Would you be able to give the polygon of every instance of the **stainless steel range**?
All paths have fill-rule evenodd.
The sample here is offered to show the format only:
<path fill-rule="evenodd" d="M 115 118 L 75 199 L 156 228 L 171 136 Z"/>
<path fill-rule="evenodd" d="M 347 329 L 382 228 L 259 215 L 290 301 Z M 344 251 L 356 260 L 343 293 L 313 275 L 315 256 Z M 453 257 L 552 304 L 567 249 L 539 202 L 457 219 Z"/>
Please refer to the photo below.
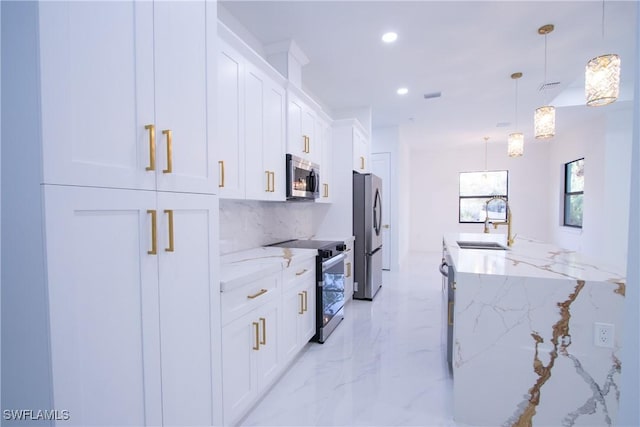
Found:
<path fill-rule="evenodd" d="M 302 240 L 290 240 L 269 245 L 278 247 L 316 249 L 318 253 L 316 260 L 316 334 L 312 339 L 322 344 L 344 317 L 344 260 L 346 256 L 343 252 L 346 248 L 344 242 L 336 241 Z"/>

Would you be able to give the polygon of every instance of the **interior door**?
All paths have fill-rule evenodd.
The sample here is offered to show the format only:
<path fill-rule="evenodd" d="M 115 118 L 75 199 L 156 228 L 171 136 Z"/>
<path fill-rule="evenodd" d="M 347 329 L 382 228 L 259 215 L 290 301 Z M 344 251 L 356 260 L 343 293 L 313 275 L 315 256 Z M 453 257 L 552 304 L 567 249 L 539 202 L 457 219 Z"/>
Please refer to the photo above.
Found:
<path fill-rule="evenodd" d="M 382 210 L 383 214 L 382 229 L 382 268 L 385 270 L 390 270 L 391 260 L 391 250 L 392 252 L 391 240 L 392 226 L 391 228 L 390 202 L 392 191 L 390 183 L 390 152 L 372 154 L 372 172 L 381 178 L 382 193 L 385 197 L 382 198 Z"/>

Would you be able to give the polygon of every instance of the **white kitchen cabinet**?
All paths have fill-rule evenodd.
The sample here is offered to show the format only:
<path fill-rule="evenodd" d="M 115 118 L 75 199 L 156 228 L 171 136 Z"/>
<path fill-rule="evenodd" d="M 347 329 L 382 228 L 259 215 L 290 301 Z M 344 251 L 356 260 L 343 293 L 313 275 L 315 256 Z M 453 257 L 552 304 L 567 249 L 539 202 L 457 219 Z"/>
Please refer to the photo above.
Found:
<path fill-rule="evenodd" d="M 352 237 L 345 242 L 346 246 L 346 250 L 345 251 L 346 255 L 345 262 L 345 281 L 344 285 L 345 289 L 345 302 L 353 298 L 354 282 L 354 278 L 353 274 L 354 270 L 354 254 L 353 250 L 354 246 L 354 238 Z"/>
<path fill-rule="evenodd" d="M 206 30 L 211 12 L 205 10 L 216 5 L 204 1 L 190 2 L 40 2 L 38 8 L 39 60 L 42 122 L 43 154 L 43 179 L 45 183 L 121 188 L 216 193 L 217 176 L 208 165 L 216 158 L 207 133 L 213 130 L 207 115 L 207 47 Z"/>
<path fill-rule="evenodd" d="M 331 126 L 328 120 L 326 120 L 319 116 L 316 124 L 316 128 L 322 150 L 320 174 L 320 179 L 321 183 L 320 188 L 320 195 L 316 202 L 319 203 L 331 203 L 333 199 L 333 150 Z"/>
<path fill-rule="evenodd" d="M 222 331 L 223 395 L 224 419 L 225 425 L 235 424 L 266 387 L 270 386 L 280 372 L 283 365 L 280 360 L 279 337 L 278 333 L 280 304 L 278 299 L 268 300 L 263 304 L 233 320 L 224 326 Z M 281 277 L 281 273 L 276 273 L 277 278 Z"/>
<path fill-rule="evenodd" d="M 282 201 L 286 200 L 285 185 L 285 93 L 284 89 L 253 65 L 247 63 L 245 77 L 245 160 L 246 198 L 256 200 L 278 200 Z"/>
<path fill-rule="evenodd" d="M 295 272 L 283 286 L 282 305 L 283 319 L 282 323 L 281 344 L 283 352 L 283 358 L 285 362 L 292 359 L 316 333 L 316 297 L 315 293 L 316 285 L 315 259 L 311 259 L 298 265 L 290 265 L 288 270 Z"/>
<path fill-rule="evenodd" d="M 287 151 L 289 153 L 317 164 L 321 163 L 322 147 L 317 135 L 316 124 L 316 113 L 309 103 L 304 100 L 297 90 L 290 86 L 287 92 L 288 100 L 288 128 Z"/>
<path fill-rule="evenodd" d="M 353 170 L 362 173 L 366 173 L 370 172 L 370 145 L 368 140 L 364 133 L 358 127 L 354 127 L 353 132 Z"/>
<path fill-rule="evenodd" d="M 48 267 L 48 287 L 51 333 L 51 357 L 53 369 L 53 396 L 57 405 L 70 411 L 72 425 L 114 424 L 133 423 L 140 425 L 212 425 L 212 358 L 211 310 L 216 298 L 215 273 L 211 268 L 217 255 L 217 237 L 214 233 L 218 212 L 217 197 L 208 195 L 169 193 L 46 185 L 44 189 L 46 216 Z M 113 412 L 111 404 L 121 409 Z"/>
<path fill-rule="evenodd" d="M 244 122 L 244 60 L 238 52 L 220 40 L 218 58 L 218 124 L 219 158 L 217 165 L 219 176 L 218 190 L 221 198 L 243 199 L 245 195 L 245 171 L 244 167 L 245 155 L 244 133 L 245 129 Z"/>

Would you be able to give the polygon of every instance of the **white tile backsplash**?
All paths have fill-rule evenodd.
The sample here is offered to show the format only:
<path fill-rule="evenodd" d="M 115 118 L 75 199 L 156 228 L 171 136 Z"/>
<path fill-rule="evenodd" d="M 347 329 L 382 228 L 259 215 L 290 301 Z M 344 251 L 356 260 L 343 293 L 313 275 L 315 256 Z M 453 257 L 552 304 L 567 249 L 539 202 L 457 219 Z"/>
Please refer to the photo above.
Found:
<path fill-rule="evenodd" d="M 269 202 L 234 200 L 220 200 L 220 254 L 225 254 L 257 247 L 276 242 L 289 239 L 308 239 L 314 235 L 314 202 Z"/>

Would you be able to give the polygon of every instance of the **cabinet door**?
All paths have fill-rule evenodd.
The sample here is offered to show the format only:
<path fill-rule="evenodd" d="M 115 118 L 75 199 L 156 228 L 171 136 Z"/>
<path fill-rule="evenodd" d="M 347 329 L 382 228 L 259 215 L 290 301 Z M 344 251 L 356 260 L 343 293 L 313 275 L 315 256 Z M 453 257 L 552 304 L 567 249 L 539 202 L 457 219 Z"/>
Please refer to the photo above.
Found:
<path fill-rule="evenodd" d="M 354 128 L 353 135 L 353 145 L 354 149 L 353 162 L 354 162 L 353 169 L 360 173 L 365 173 L 369 172 L 368 142 L 362 133 L 358 130 Z"/>
<path fill-rule="evenodd" d="M 285 92 L 283 88 L 273 81 L 268 81 L 264 97 L 264 148 L 263 155 L 264 169 L 272 172 L 271 192 L 269 194 L 269 200 L 285 201 L 286 197 L 285 183 L 286 181 L 286 164 L 285 157 L 286 133 Z"/>
<path fill-rule="evenodd" d="M 300 289 L 296 286 L 284 294 L 282 308 L 282 326 L 281 330 L 280 343 L 282 351 L 282 358 L 284 362 L 291 360 L 296 355 L 298 350 L 299 330 L 299 322 L 298 318 L 304 314 L 303 310 L 304 296 Z"/>
<path fill-rule="evenodd" d="M 122 1 L 118 2 L 41 2 L 39 6 L 42 122 L 43 177 L 45 183 L 140 189 L 155 189 L 156 173 L 145 169 L 150 163 L 150 136 L 144 125 L 154 124 L 153 51 L 153 4 L 149 2 Z"/>
<path fill-rule="evenodd" d="M 315 139 L 320 139 L 322 154 L 322 159 L 320 165 L 320 174 L 321 180 L 320 197 L 315 201 L 321 203 L 331 203 L 332 201 L 333 188 L 332 187 L 333 167 L 332 155 L 333 155 L 330 125 L 323 120 L 319 120 L 317 123 L 317 134 L 320 136 Z"/>
<path fill-rule="evenodd" d="M 258 384 L 261 389 L 265 387 L 273 382 L 283 366 L 281 362 L 281 351 L 279 348 L 279 336 L 278 332 L 279 324 L 279 300 L 274 301 L 266 304 L 257 310 L 260 334 L 260 347 L 257 353 L 257 368 Z"/>
<path fill-rule="evenodd" d="M 291 154 L 302 158 L 306 158 L 306 141 L 303 128 L 303 119 L 305 108 L 304 104 L 289 92 L 288 105 L 288 129 L 287 152 Z"/>
<path fill-rule="evenodd" d="M 211 300 L 219 294 L 214 266 L 217 255 L 218 238 L 216 234 L 218 213 L 217 196 L 210 195 L 175 193 L 158 193 L 158 212 L 159 292 L 162 374 L 163 425 L 212 425 L 212 379 L 218 376 L 220 372 L 212 372 L 212 349 L 221 344 L 212 342 L 211 320 L 215 313 L 211 310 L 220 299 Z"/>
<path fill-rule="evenodd" d="M 266 85 L 265 76 L 253 66 L 246 64 L 244 78 L 245 89 L 244 106 L 245 164 L 246 198 L 256 200 L 268 200 L 271 189 L 271 171 L 266 169 L 263 163 L 263 153 L 266 149 L 265 128 L 265 105 Z"/>
<path fill-rule="evenodd" d="M 299 341 L 300 347 L 302 347 L 316 334 L 316 288 L 315 277 L 310 278 L 312 279 L 306 281 L 305 285 L 302 289 L 303 299 L 304 300 L 303 309 L 304 313 L 300 318 L 300 325 L 299 332 L 300 330 Z"/>
<path fill-rule="evenodd" d="M 222 363 L 224 422 L 225 426 L 234 424 L 256 397 L 258 393 L 258 387 L 256 371 L 255 355 L 259 350 L 260 324 L 254 310 L 224 326 L 222 333 Z"/>
<path fill-rule="evenodd" d="M 71 415 L 70 425 L 162 425 L 158 314 L 158 256 L 147 253 L 152 247 L 151 216 L 146 211 L 155 209 L 156 197 L 155 192 L 56 186 L 44 186 L 49 306 L 50 314 L 53 399 L 57 408 L 68 409 Z"/>
<path fill-rule="evenodd" d="M 221 41 L 219 45 L 220 49 L 217 62 L 218 70 L 218 150 L 219 155 L 217 168 L 219 175 L 218 194 L 223 198 L 232 198 L 241 199 L 245 197 L 244 164 L 245 160 L 244 143 L 244 88 L 243 81 L 244 67 L 241 56 L 234 50 Z"/>
<path fill-rule="evenodd" d="M 302 114 L 302 128 L 303 136 L 307 136 L 307 144 L 305 157 L 311 161 L 318 164 L 321 160 L 321 143 L 316 132 L 316 117 L 315 112 L 306 105 L 303 104 L 304 106 Z"/>
<path fill-rule="evenodd" d="M 158 189 L 165 191 L 191 192 L 212 194 L 217 192 L 217 170 L 212 167 L 215 160 L 212 148 L 214 139 L 208 135 L 207 119 L 207 50 L 206 37 L 207 31 L 216 31 L 217 22 L 207 23 L 206 4 L 204 0 L 176 2 L 159 1 L 154 3 L 154 37 L 156 134 Z M 207 7 L 215 7 L 214 3 Z"/>

